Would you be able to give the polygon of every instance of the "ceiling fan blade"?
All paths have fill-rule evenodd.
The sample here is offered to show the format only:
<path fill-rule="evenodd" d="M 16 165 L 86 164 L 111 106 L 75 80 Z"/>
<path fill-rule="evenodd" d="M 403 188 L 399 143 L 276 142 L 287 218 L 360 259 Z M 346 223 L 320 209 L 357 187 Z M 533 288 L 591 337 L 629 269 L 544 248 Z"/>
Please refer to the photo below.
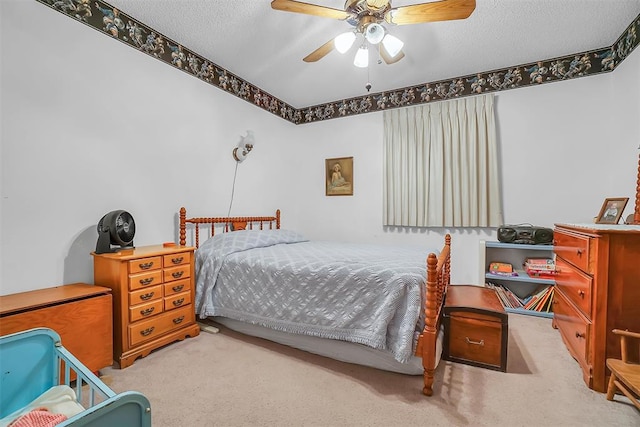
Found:
<path fill-rule="evenodd" d="M 475 9 L 476 4 L 476 0 L 443 0 L 430 3 L 424 3 L 393 8 L 386 13 L 385 20 L 390 23 L 400 25 L 413 24 L 429 22 L 464 19 L 470 16 Z"/>
<path fill-rule="evenodd" d="M 382 43 L 380 43 L 379 46 L 379 52 L 381 57 L 387 65 L 388 64 L 392 64 L 397 62 L 401 60 L 405 55 L 403 51 L 401 50 L 395 57 L 391 57 L 386 49 Z"/>
<path fill-rule="evenodd" d="M 276 10 L 284 11 L 288 12 L 299 13 L 324 17 L 341 20 L 345 20 L 352 15 L 344 10 L 337 9 L 290 0 L 273 0 L 271 3 L 271 7 Z"/>
<path fill-rule="evenodd" d="M 303 59 L 304 62 L 315 62 L 321 59 L 329 53 L 334 49 L 334 39 L 331 40 L 324 44 L 304 58 Z"/>

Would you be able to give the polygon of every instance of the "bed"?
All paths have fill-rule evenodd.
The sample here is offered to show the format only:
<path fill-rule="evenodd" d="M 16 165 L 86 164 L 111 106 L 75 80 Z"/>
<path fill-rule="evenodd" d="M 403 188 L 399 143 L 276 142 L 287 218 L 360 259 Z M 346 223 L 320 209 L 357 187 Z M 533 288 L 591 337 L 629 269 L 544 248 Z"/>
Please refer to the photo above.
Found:
<path fill-rule="evenodd" d="M 137 392 L 130 391 L 117 394 L 108 387 L 61 344 L 59 335 L 49 328 L 36 328 L 0 337 L 0 359 L 1 363 L 0 384 L 2 397 L 0 401 L 0 426 L 40 426 L 44 425 L 108 427 L 117 426 L 151 426 L 150 404 L 146 397 Z"/>
<path fill-rule="evenodd" d="M 407 374 L 421 374 L 424 379 L 423 393 L 429 397 L 433 392 L 434 372 L 441 355 L 441 312 L 450 278 L 450 236 L 446 234 L 443 248 L 427 253 L 422 249 L 316 241 L 310 241 L 295 231 L 280 229 L 280 210 L 273 216 L 237 217 L 188 217 L 183 206 L 179 215 L 179 244 L 186 245 L 188 241 L 196 247 L 196 314 L 202 319 L 211 319 L 231 329 L 344 361 Z"/>

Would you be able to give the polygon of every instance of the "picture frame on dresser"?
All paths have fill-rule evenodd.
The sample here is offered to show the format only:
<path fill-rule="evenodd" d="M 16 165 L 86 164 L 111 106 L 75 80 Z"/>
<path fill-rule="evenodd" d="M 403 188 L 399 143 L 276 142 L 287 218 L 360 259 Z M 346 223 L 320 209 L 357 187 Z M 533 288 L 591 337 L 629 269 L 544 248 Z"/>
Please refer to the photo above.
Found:
<path fill-rule="evenodd" d="M 619 221 L 628 202 L 629 198 L 623 197 L 619 198 L 606 198 L 596 219 L 596 224 L 618 224 Z"/>

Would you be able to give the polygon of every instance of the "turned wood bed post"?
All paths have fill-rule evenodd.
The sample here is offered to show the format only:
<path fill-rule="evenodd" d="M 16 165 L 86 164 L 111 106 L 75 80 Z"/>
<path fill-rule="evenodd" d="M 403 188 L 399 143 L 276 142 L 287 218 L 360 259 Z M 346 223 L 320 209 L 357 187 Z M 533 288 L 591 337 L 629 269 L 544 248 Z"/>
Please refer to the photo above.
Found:
<path fill-rule="evenodd" d="M 180 246 L 185 246 L 186 244 L 186 209 L 183 207 L 180 208 L 179 217 L 180 221 L 179 222 L 179 240 Z"/>
<path fill-rule="evenodd" d="M 638 163 L 638 171 L 636 188 L 635 207 L 633 223 L 636 224 L 640 224 L 640 156 L 639 154 Z"/>
<path fill-rule="evenodd" d="M 433 393 L 434 376 L 436 365 L 436 349 L 440 319 L 443 303 L 446 293 L 446 289 L 450 282 L 450 251 L 451 237 L 448 233 L 445 237 L 445 245 L 442 251 L 437 258 L 435 254 L 430 253 L 427 259 L 427 275 L 426 292 L 425 315 L 425 326 L 422 335 L 421 346 L 418 350 L 422 358 L 422 362 L 424 371 L 423 376 L 424 381 L 423 394 L 430 397 Z"/>

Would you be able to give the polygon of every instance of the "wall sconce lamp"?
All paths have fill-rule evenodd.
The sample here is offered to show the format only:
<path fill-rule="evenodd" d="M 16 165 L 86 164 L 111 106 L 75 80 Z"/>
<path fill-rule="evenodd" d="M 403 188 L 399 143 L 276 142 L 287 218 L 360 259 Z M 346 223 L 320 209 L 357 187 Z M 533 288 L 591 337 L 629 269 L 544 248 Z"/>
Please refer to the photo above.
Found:
<path fill-rule="evenodd" d="M 234 148 L 232 153 L 234 158 L 236 162 L 240 163 L 244 161 L 248 154 L 252 150 L 255 143 L 255 139 L 252 130 L 247 130 L 246 136 L 242 136 L 236 148 Z"/>

